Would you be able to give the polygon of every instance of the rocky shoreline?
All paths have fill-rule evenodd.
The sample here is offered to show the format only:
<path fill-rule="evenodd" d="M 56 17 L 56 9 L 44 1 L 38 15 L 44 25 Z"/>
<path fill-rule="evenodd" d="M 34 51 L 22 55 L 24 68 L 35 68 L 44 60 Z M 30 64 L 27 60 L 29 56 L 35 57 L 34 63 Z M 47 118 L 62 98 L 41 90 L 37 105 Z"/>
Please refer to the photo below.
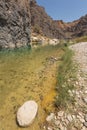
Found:
<path fill-rule="evenodd" d="M 72 105 L 69 111 L 66 111 L 62 110 L 56 113 L 57 114 L 52 113 L 46 118 L 47 124 L 47 126 L 44 126 L 44 129 L 49 130 L 71 130 L 69 129 L 74 130 L 86 130 L 87 128 L 87 42 L 83 42 L 85 43 L 80 43 L 70 46 L 70 49 L 74 51 L 75 54 L 73 58 L 74 62 L 74 63 L 78 65 L 77 70 L 78 68 L 77 75 L 77 80 L 76 80 L 74 85 L 75 87 L 75 89 L 71 91 L 69 91 L 70 96 L 74 96 L 72 97 L 75 98 L 75 102 L 74 106 Z"/>

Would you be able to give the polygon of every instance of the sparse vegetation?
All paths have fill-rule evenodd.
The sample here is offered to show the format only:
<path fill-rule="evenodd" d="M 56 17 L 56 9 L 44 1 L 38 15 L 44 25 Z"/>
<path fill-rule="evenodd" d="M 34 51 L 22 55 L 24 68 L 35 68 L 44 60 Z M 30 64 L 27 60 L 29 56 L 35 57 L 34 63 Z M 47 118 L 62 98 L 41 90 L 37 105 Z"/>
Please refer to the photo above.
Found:
<path fill-rule="evenodd" d="M 33 28 L 33 30 L 34 32 L 39 34 L 40 32 L 41 34 L 41 30 L 39 26 L 37 25 L 36 24 Z"/>
<path fill-rule="evenodd" d="M 58 69 L 58 75 L 57 79 L 58 81 L 56 89 L 57 89 L 58 93 L 58 95 L 57 95 L 55 104 L 59 109 L 63 108 L 64 109 L 68 108 L 68 103 L 69 105 L 74 103 L 74 98 L 70 96 L 68 91 L 72 90 L 74 87 L 72 79 L 75 80 L 76 76 L 75 78 L 75 68 L 74 68 L 72 60 L 73 52 L 66 47 L 63 48 L 63 49 L 65 52 L 61 60 L 62 60 L 61 63 L 60 67 Z M 71 82 L 68 82 L 69 81 Z"/>
<path fill-rule="evenodd" d="M 81 36 L 83 37 L 76 38 L 73 40 L 77 43 L 82 42 L 87 42 L 87 36 Z"/>

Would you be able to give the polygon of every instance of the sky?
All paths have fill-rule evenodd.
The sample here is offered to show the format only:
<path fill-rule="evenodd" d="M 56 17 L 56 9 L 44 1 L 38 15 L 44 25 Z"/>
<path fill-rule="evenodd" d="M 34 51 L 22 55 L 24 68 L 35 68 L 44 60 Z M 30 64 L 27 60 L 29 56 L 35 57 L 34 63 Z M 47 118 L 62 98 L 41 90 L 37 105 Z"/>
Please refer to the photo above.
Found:
<path fill-rule="evenodd" d="M 87 0 L 36 0 L 38 4 L 44 7 L 45 7 L 45 9 L 48 15 L 50 16 L 55 20 L 62 20 L 66 22 L 70 22 L 78 19 L 82 16 L 85 16 L 83 15 L 87 14 Z"/>

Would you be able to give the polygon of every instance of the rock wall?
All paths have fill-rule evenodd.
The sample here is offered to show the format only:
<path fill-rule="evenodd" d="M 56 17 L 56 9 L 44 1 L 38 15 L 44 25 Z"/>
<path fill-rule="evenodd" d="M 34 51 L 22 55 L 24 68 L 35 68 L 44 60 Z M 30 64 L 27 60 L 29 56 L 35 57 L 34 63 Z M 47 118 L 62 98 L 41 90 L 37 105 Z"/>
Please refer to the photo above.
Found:
<path fill-rule="evenodd" d="M 63 39 L 65 36 L 64 32 L 62 31 L 50 16 L 46 13 L 45 8 L 38 5 L 35 0 L 32 0 L 30 3 L 30 7 L 31 17 L 31 21 L 32 29 L 34 33 L 40 34 L 47 37 L 52 38 Z"/>
<path fill-rule="evenodd" d="M 82 17 L 78 20 L 77 19 L 77 23 L 74 27 L 73 33 L 72 37 L 76 37 L 87 36 L 87 15 L 86 15 Z"/>
<path fill-rule="evenodd" d="M 79 37 L 86 35 L 87 35 L 87 15 L 84 15 L 86 16 L 80 18 L 80 19 L 70 23 L 66 23 L 61 20 L 54 20 L 46 13 L 44 8 L 40 6 L 36 3 L 36 0 L 0 0 L 0 50 L 3 48 L 17 48 L 23 46 L 28 46 L 30 45 L 31 33 L 31 28 L 32 30 L 32 34 L 33 32 L 37 34 L 37 35 L 39 34 L 45 37 L 56 39 L 69 39 Z"/>
<path fill-rule="evenodd" d="M 83 36 L 87 36 L 87 15 L 86 15 L 84 16 L 83 16 L 79 19 L 72 22 L 66 23 L 61 20 L 61 21 L 56 20 L 55 22 L 58 24 L 58 28 L 59 28 L 66 34 L 66 38 L 72 39 L 70 38 L 75 38 Z"/>
<path fill-rule="evenodd" d="M 84 16 L 77 20 L 72 22 L 66 23 L 61 20 L 54 20 L 46 13 L 45 9 L 37 4 L 35 0 L 32 0 L 30 4 L 31 20 L 32 29 L 34 33 L 41 34 L 44 36 L 51 38 L 62 39 L 70 39 L 83 36 L 86 35 L 87 35 L 87 15 Z"/>
<path fill-rule="evenodd" d="M 30 5 L 29 7 L 30 0 L 0 0 L 0 49 L 5 48 L 14 48 L 24 46 L 26 45 L 30 45 L 30 41 L 31 27 L 31 22 L 30 9 Z"/>

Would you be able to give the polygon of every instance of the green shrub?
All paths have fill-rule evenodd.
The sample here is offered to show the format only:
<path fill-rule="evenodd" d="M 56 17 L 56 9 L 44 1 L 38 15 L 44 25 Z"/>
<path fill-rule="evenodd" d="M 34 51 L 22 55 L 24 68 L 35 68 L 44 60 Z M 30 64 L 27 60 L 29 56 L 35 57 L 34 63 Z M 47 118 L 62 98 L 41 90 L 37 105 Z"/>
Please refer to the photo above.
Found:
<path fill-rule="evenodd" d="M 37 25 L 35 25 L 33 29 L 34 32 L 39 34 L 41 31 L 39 26 Z"/>
<path fill-rule="evenodd" d="M 58 93 L 58 95 L 57 95 L 55 104 L 59 109 L 64 108 L 65 110 L 68 106 L 68 104 L 73 104 L 74 102 L 74 98 L 70 96 L 68 90 L 72 90 L 74 87 L 72 82 L 72 80 L 69 84 L 68 79 L 73 78 L 75 77 L 75 73 L 73 68 L 74 68 L 72 60 L 73 52 L 66 47 L 64 47 L 64 50 L 65 52 L 61 60 L 62 60 L 61 63 L 61 64 L 58 69 L 58 75 L 57 79 L 58 81 L 56 89 L 57 89 Z"/>

